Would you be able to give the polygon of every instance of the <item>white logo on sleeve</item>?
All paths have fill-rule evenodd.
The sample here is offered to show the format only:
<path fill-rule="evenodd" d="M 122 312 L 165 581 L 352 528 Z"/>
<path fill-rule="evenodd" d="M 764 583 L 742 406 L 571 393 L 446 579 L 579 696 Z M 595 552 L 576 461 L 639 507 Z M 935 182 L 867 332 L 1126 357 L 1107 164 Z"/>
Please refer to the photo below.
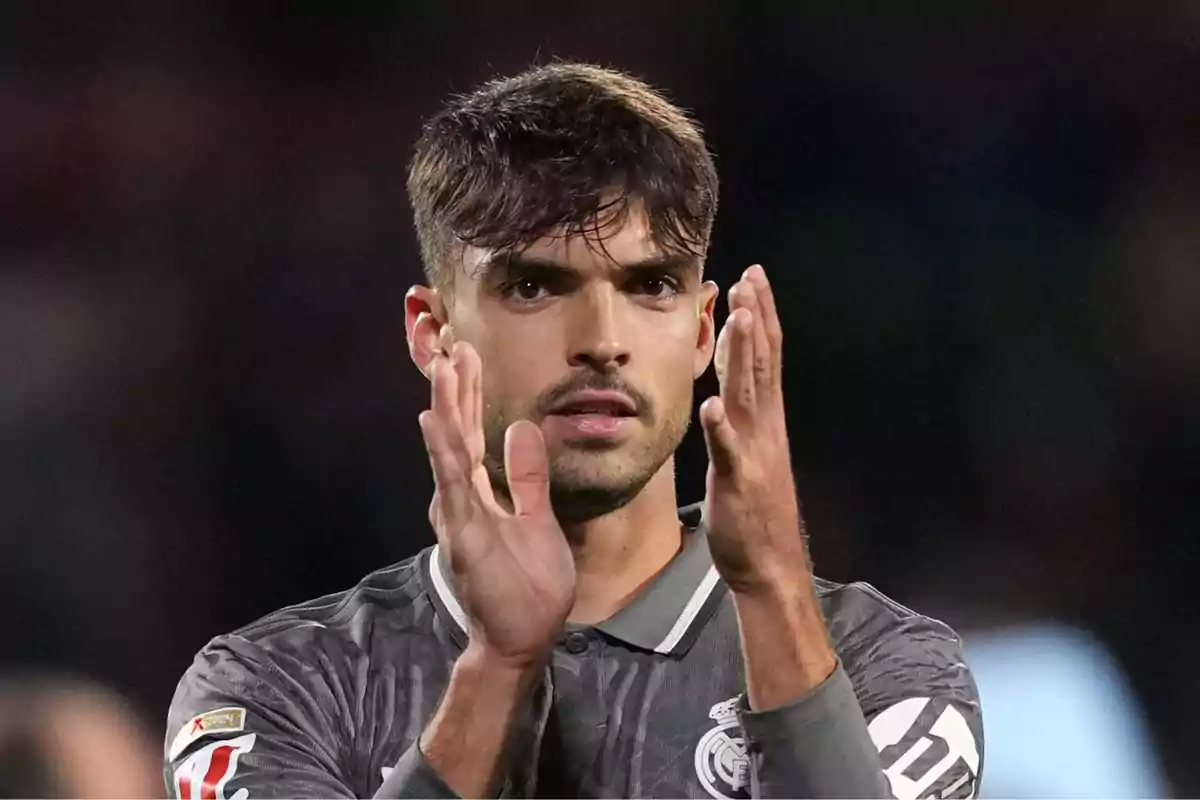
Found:
<path fill-rule="evenodd" d="M 980 759 L 977 744 L 965 717 L 952 705 L 947 705 L 929 728 L 923 731 L 913 744 L 884 769 L 894 795 L 899 800 L 917 800 L 938 780 L 948 776 L 957 764 L 965 762 L 966 770 L 963 775 L 941 791 L 941 797 L 945 797 L 968 782 L 973 782 L 978 774 Z M 872 740 L 880 752 L 901 742 L 911 733 L 915 724 L 932 699 L 918 697 L 904 700 L 888 708 L 873 718 L 868 727 Z M 942 755 L 933 765 L 915 777 L 906 774 L 915 761 L 936 745 Z"/>
<path fill-rule="evenodd" d="M 242 731 L 245 727 L 246 713 L 245 709 L 240 707 L 226 707 L 208 711 L 195 716 L 184 724 L 173 741 L 168 754 L 168 760 L 174 761 L 193 743 L 199 739 L 214 734 L 223 734 Z"/>
<path fill-rule="evenodd" d="M 695 767 L 700 784 L 717 800 L 740 800 L 750 797 L 751 763 L 744 735 L 737 720 L 736 709 L 740 698 L 733 698 L 713 705 L 708 716 L 718 724 L 706 732 L 697 745 L 695 752 Z"/>
<path fill-rule="evenodd" d="M 243 754 L 252 750 L 256 739 L 256 734 L 252 733 L 233 738 L 217 741 L 203 747 L 186 758 L 174 771 L 174 785 L 176 797 L 180 800 L 247 800 L 248 792 L 245 788 L 237 790 L 231 795 L 226 795 L 225 790 L 227 783 L 235 774 L 239 757 Z"/>

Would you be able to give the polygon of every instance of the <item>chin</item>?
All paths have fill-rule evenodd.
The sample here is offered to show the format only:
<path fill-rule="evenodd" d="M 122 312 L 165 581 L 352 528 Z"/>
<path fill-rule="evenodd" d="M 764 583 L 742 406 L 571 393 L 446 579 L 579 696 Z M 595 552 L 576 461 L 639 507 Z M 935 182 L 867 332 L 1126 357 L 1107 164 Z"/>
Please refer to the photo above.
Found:
<path fill-rule="evenodd" d="M 550 488 L 551 505 L 559 522 L 564 525 L 580 524 L 616 511 L 630 503 L 641 490 L 644 484 L 614 484 L 565 482 L 552 480 Z"/>
<path fill-rule="evenodd" d="M 552 504 L 559 521 L 566 524 L 585 522 L 620 509 L 632 501 L 649 481 L 656 470 L 636 468 L 627 458 L 614 453 L 609 457 L 584 457 L 592 464 L 581 464 L 579 458 L 556 459 L 551 468 L 550 492 Z"/>

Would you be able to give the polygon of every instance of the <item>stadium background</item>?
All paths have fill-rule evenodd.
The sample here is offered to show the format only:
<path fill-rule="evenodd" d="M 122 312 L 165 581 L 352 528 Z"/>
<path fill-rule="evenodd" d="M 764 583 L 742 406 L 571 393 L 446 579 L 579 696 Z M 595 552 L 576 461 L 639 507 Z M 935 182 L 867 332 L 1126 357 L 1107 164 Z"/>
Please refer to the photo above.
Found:
<path fill-rule="evenodd" d="M 1196 676 L 1197 456 L 1200 451 L 1200 14 L 1195 3 L 921 3 L 628 2 L 601 3 L 17 2 L 0 5 L 0 428 L 3 438 L 0 491 L 0 675 L 77 676 L 119 694 L 132 716 L 108 715 L 117 738 L 158 740 L 174 683 L 206 639 L 283 605 L 339 589 L 427 544 L 428 474 L 415 420 L 428 390 L 405 353 L 402 292 L 420 276 L 402 179 L 419 123 L 445 93 L 555 57 L 600 61 L 645 76 L 699 116 L 717 156 L 724 186 L 709 271 L 723 286 L 747 263 L 765 263 L 782 297 L 792 446 L 819 572 L 832 579 L 862 579 L 964 631 L 983 684 L 990 794 L 1045 796 L 1200 794 L 1200 679 Z M 694 429 L 680 457 L 681 498 L 700 497 L 704 446 Z"/>

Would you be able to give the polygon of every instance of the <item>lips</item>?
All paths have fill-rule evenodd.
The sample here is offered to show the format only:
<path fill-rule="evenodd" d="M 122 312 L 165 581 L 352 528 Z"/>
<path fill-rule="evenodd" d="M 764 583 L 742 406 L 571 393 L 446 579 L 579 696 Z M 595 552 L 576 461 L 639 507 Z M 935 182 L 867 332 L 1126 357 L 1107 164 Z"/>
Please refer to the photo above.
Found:
<path fill-rule="evenodd" d="M 606 392 L 595 391 L 577 393 L 565 399 L 554 407 L 551 413 L 564 416 L 587 415 L 598 415 L 614 417 L 627 417 L 636 416 L 636 406 L 630 398 L 618 392 Z"/>

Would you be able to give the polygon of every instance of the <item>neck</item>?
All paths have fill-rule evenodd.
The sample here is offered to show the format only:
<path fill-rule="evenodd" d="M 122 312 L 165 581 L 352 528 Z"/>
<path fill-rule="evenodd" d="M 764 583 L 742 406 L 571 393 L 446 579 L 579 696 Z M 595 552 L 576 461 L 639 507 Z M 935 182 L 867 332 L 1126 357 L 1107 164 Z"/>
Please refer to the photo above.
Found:
<path fill-rule="evenodd" d="M 677 554 L 683 541 L 677 510 L 673 459 L 669 459 L 629 504 L 608 514 L 571 527 L 566 533 L 571 542 L 576 566 L 576 601 L 568 619 L 574 622 L 594 624 L 608 618 L 625 606 L 639 590 Z"/>

